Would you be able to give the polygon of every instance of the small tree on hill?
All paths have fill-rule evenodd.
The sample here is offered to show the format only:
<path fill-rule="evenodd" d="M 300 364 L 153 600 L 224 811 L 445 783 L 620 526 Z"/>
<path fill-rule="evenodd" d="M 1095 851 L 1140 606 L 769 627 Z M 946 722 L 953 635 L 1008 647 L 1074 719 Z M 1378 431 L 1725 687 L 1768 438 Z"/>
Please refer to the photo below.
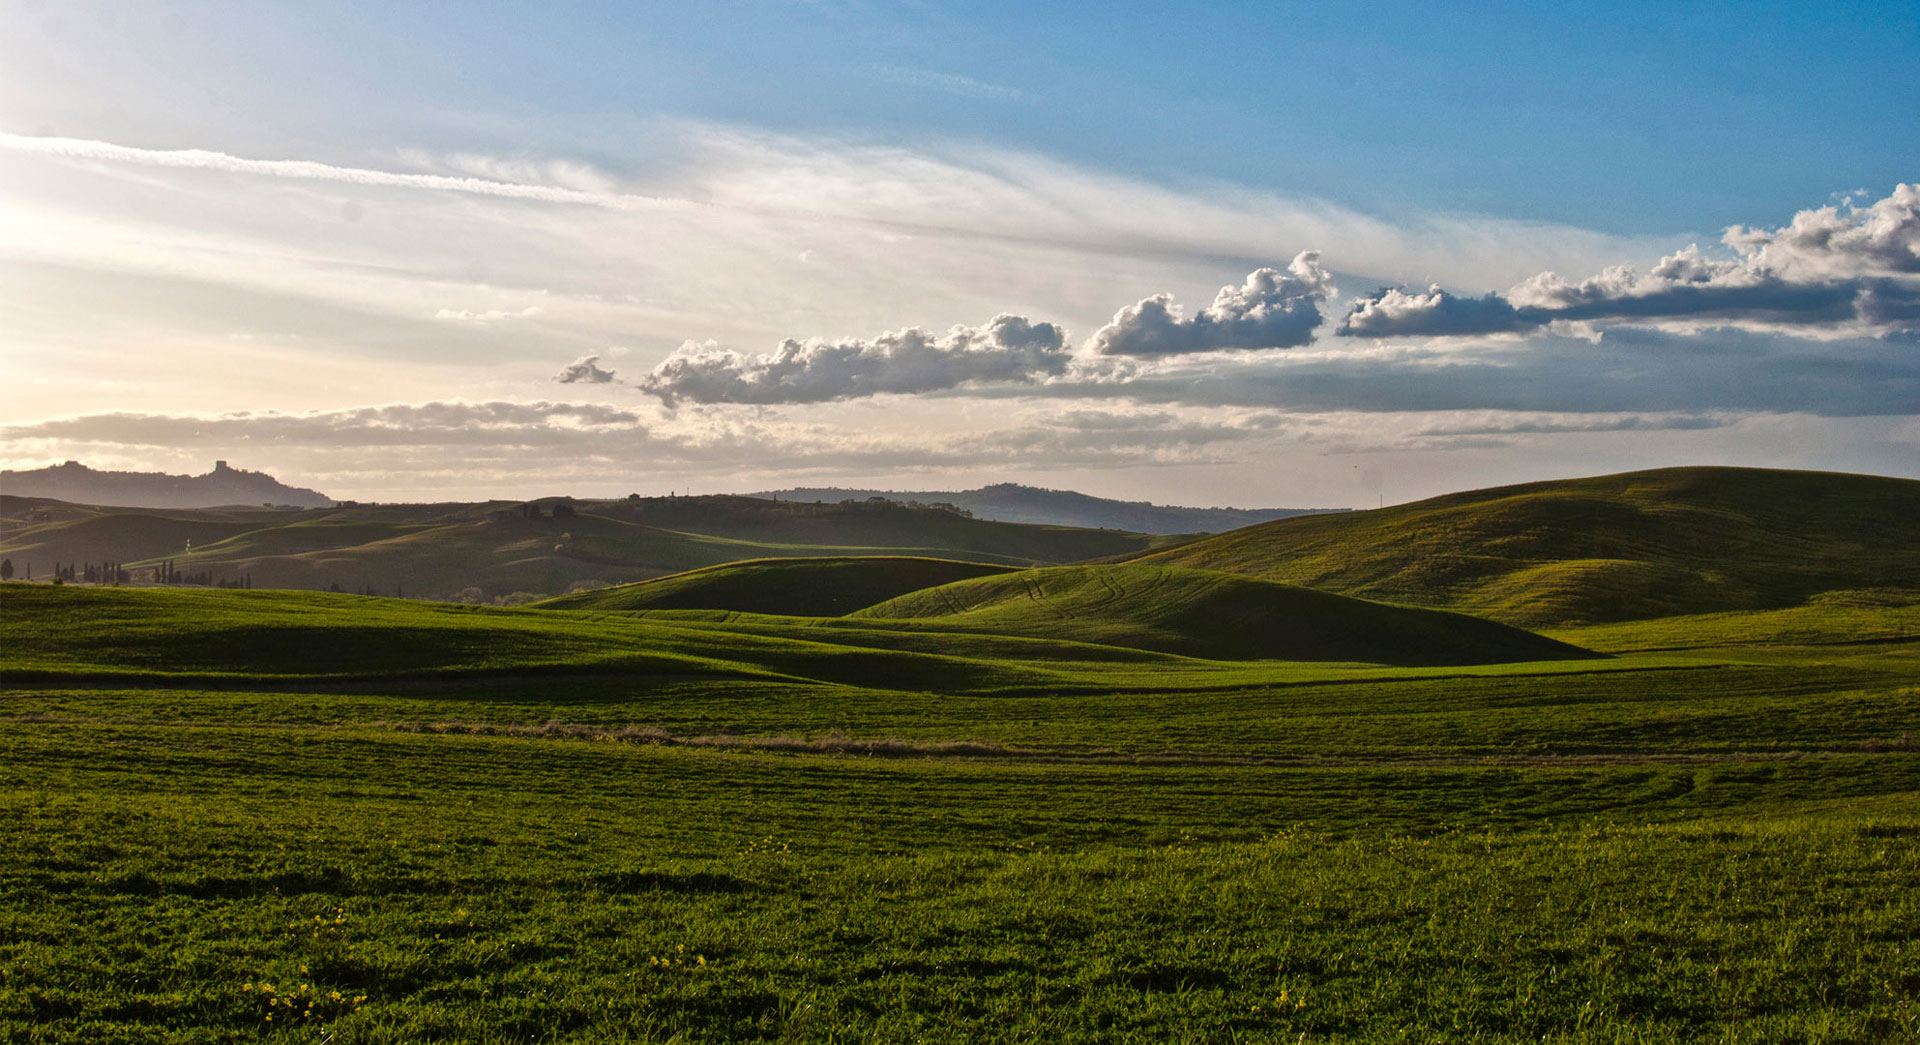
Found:
<path fill-rule="evenodd" d="M 11 580 L 14 575 L 14 567 L 10 558 L 0 558 L 0 580 Z"/>

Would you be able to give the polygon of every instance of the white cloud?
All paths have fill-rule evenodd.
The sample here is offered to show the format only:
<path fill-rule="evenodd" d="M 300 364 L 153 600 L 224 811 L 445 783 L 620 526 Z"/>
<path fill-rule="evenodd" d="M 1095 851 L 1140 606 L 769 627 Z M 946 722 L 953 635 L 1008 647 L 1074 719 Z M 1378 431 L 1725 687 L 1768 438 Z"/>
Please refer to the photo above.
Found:
<path fill-rule="evenodd" d="M 1092 351 L 1102 355 L 1161 356 L 1229 349 L 1289 348 L 1310 343 L 1321 320 L 1319 304 L 1334 293 L 1332 277 L 1320 264 L 1317 250 L 1298 253 L 1284 273 L 1272 268 L 1259 268 L 1247 276 L 1243 286 L 1223 286 L 1209 307 L 1187 320 L 1168 294 L 1157 294 L 1121 310 L 1091 340 Z"/>
<path fill-rule="evenodd" d="M 939 337 L 920 327 L 891 332 L 869 339 L 786 339 L 773 354 L 745 354 L 690 342 L 657 366 L 639 386 L 671 407 L 680 402 L 761 404 L 822 402 L 894 393 L 914 393 L 944 390 L 981 382 L 1026 382 L 1063 373 L 1071 357 L 1058 326 L 1004 313 L 980 327 L 956 326 Z"/>
<path fill-rule="evenodd" d="M 1391 289 L 1356 302 L 1340 326 L 1339 334 L 1362 337 L 1429 336 L 1527 332 L 1558 322 L 1637 324 L 1678 328 L 1727 324 L 1843 334 L 1915 329 L 1920 323 L 1920 185 L 1901 184 L 1888 196 L 1862 208 L 1847 204 L 1802 211 L 1781 229 L 1729 228 L 1722 240 L 1732 254 L 1713 258 L 1693 245 L 1663 258 L 1645 275 L 1628 266 L 1612 266 L 1578 284 L 1544 271 L 1497 295 L 1462 298 L 1433 286 L 1426 295 Z"/>

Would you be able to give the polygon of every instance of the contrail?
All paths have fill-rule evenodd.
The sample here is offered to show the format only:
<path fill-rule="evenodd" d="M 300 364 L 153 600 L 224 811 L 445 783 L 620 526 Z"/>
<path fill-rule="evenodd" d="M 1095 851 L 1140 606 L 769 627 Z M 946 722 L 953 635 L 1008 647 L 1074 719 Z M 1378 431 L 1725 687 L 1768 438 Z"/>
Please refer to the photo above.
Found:
<path fill-rule="evenodd" d="M 624 210 L 652 208 L 667 202 L 654 197 L 596 192 L 460 176 L 404 173 L 333 165 L 314 161 L 250 159 L 214 151 L 197 149 L 167 150 L 146 149 L 93 140 L 57 137 L 33 137 L 0 132 L 0 148 L 51 156 L 172 168 L 210 170 L 275 177 L 463 193 Z"/>

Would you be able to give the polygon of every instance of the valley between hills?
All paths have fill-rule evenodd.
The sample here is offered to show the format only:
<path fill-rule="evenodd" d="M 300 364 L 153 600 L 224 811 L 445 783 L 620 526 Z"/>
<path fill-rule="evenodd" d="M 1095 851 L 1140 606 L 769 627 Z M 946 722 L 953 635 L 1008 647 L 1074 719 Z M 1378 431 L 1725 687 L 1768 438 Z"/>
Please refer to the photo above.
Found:
<path fill-rule="evenodd" d="M 1920 1037 L 1920 482 L 1830 473 L 1685 467 L 1473 491 L 1374 510 L 1277 518 L 1224 533 L 1176 535 L 981 520 L 947 505 L 703 497 L 305 508 L 127 509 L 0 495 L 0 551 L 18 572 L 0 591 L 0 1025 L 11 1039 L 452 1041 L 1027 1040 L 1897 1041 Z"/>

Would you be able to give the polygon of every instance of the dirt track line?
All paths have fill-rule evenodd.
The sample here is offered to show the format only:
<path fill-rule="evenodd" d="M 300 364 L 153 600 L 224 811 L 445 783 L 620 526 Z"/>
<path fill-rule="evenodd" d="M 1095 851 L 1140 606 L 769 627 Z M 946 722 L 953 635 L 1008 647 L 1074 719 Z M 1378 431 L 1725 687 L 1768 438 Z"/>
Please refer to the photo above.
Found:
<path fill-rule="evenodd" d="M 271 721 L 216 723 L 121 718 L 85 719 L 36 714 L 0 719 L 0 726 L 73 726 L 334 733 L 372 732 L 444 736 L 476 736 L 696 748 L 745 753 L 932 759 L 981 759 L 1043 763 L 1156 766 L 1249 766 L 1283 768 L 1443 768 L 1564 767 L 1568 768 L 1756 764 L 1854 757 L 1911 756 L 1912 749 L 1900 747 L 1703 752 L 1590 752 L 1517 754 L 1506 752 L 1465 752 L 1453 755 L 1269 755 L 1197 751 L 1124 752 L 1111 749 L 1077 750 L 1009 747 L 992 740 L 917 741 L 895 737 L 857 738 L 830 733 L 812 738 L 788 735 L 677 735 L 653 726 L 549 723 L 539 726 L 462 722 L 375 722 L 325 724 Z"/>

